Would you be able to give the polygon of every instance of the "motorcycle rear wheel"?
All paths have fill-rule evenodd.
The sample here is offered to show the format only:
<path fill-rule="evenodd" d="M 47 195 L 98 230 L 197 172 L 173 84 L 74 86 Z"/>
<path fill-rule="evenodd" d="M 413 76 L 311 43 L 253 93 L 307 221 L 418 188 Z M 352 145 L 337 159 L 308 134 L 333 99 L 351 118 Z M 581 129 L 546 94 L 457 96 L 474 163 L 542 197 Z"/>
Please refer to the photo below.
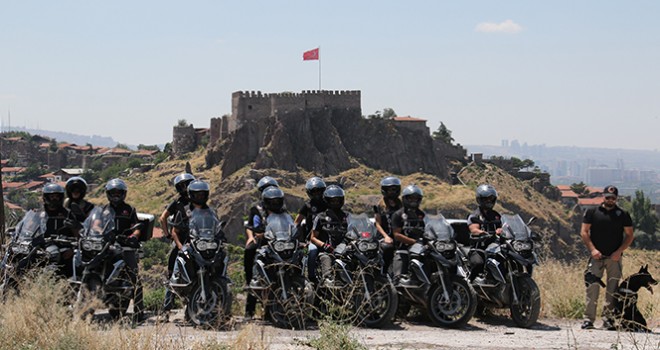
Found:
<path fill-rule="evenodd" d="M 529 276 L 519 276 L 514 281 L 518 298 L 518 304 L 511 304 L 510 309 L 512 318 L 519 327 L 528 328 L 535 324 L 539 316 L 541 301 L 539 288 L 534 280 Z"/>
<path fill-rule="evenodd" d="M 477 298 L 476 293 L 470 284 L 463 278 L 459 276 L 451 276 L 452 290 L 448 300 L 445 299 L 441 283 L 436 283 L 431 289 L 429 296 L 429 304 L 428 314 L 435 325 L 454 328 L 459 328 L 465 326 L 474 315 L 477 307 Z"/>
<path fill-rule="evenodd" d="M 225 282 L 218 281 L 214 281 L 207 287 L 206 294 L 206 302 L 202 302 L 202 289 L 199 284 L 194 288 L 187 303 L 185 312 L 190 321 L 195 325 L 214 328 L 218 328 L 228 321 L 231 317 L 232 296 Z"/>

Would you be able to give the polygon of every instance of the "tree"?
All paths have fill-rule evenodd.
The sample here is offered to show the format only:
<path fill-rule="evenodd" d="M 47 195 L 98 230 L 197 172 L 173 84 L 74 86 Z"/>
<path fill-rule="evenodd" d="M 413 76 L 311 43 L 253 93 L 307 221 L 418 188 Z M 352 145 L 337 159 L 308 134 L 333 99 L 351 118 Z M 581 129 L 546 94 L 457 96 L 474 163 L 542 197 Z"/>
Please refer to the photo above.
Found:
<path fill-rule="evenodd" d="M 446 143 L 451 144 L 453 143 L 454 139 L 451 135 L 452 131 L 447 128 L 444 124 L 442 121 L 439 127 L 432 135 L 433 139 L 440 140 Z"/>
<path fill-rule="evenodd" d="M 128 145 L 120 143 L 117 143 L 115 147 L 116 148 L 120 149 L 124 149 L 129 150 L 130 148 L 129 149 Z"/>
<path fill-rule="evenodd" d="M 181 127 L 185 127 L 189 126 L 189 125 L 186 119 L 179 119 L 177 123 L 177 126 Z"/>
<path fill-rule="evenodd" d="M 578 183 L 574 183 L 570 185 L 570 189 L 579 196 L 585 196 L 589 194 L 589 191 L 586 185 L 582 182 Z"/>
<path fill-rule="evenodd" d="M 391 119 L 398 116 L 397 115 L 396 112 L 391 108 L 384 108 L 382 113 L 382 117 L 385 119 Z"/>
<path fill-rule="evenodd" d="M 632 199 L 631 214 L 633 220 L 634 228 L 642 231 L 653 236 L 658 228 L 658 219 L 652 204 L 651 203 L 650 198 L 645 197 L 644 192 L 640 190 L 635 190 L 635 198 Z"/>
<path fill-rule="evenodd" d="M 160 150 L 158 146 L 156 145 L 149 145 L 139 144 L 137 147 L 138 150 L 143 150 L 158 151 Z"/>

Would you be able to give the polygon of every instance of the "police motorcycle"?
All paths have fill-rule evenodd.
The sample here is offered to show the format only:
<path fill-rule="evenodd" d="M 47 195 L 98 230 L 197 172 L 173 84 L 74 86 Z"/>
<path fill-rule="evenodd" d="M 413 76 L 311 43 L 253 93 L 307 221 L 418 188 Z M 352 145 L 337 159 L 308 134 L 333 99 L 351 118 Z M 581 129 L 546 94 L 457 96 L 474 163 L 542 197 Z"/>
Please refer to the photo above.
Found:
<path fill-rule="evenodd" d="M 526 224 L 519 215 L 501 215 L 502 232 L 499 236 L 490 231 L 485 238 L 478 237 L 474 245 L 478 246 L 478 240 L 489 239 L 496 241 L 484 249 L 472 248 L 485 256 L 484 273 L 473 278 L 472 284 L 479 298 L 479 303 L 486 307 L 501 308 L 510 308 L 512 318 L 518 326 L 526 328 L 531 326 L 537 321 L 540 311 L 541 302 L 539 289 L 532 277 L 533 266 L 538 263 L 536 254 L 534 250 L 534 243 L 539 237 L 536 233 L 531 231 L 528 225 L 535 219 L 533 218 Z"/>
<path fill-rule="evenodd" d="M 74 263 L 77 268 L 71 281 L 77 290 L 76 297 L 76 307 L 88 307 L 91 298 L 99 298 L 108 308 L 108 312 L 113 318 L 117 318 L 125 314 L 134 295 L 134 287 L 129 276 L 128 268 L 123 258 L 123 250 L 136 250 L 140 248 L 139 244 L 132 246 L 122 246 L 128 236 L 136 229 L 141 229 L 141 236 L 151 236 L 146 231 L 149 227 L 149 219 L 154 220 L 152 215 L 150 219 L 142 214 L 138 216 L 141 221 L 123 232 L 116 232 L 115 223 L 115 214 L 112 209 L 96 206 L 89 214 L 84 222 L 74 259 Z M 93 314 L 94 310 L 90 308 L 83 314 Z M 82 270 L 79 275 L 78 270 Z"/>
<path fill-rule="evenodd" d="M 344 236 L 344 240 L 334 250 L 333 273 L 335 277 L 331 286 L 321 285 L 326 291 L 335 292 L 339 289 L 340 293 L 333 293 L 336 301 L 338 296 L 349 303 L 349 308 L 356 323 L 371 328 L 378 328 L 383 327 L 391 323 L 396 313 L 398 306 L 398 296 L 390 277 L 383 269 L 383 259 L 376 228 L 367 215 L 363 214 L 349 214 L 347 221 L 347 231 Z"/>
<path fill-rule="evenodd" d="M 402 299 L 399 314 L 407 314 L 411 305 L 417 306 L 426 312 L 434 324 L 440 326 L 457 328 L 465 326 L 474 315 L 477 305 L 477 297 L 474 290 L 466 278 L 468 273 L 464 261 L 458 251 L 458 247 L 455 240 L 455 232 L 451 225 L 441 214 L 433 216 L 428 214 L 424 219 L 425 223 L 424 231 L 418 241 L 409 247 L 409 253 L 408 276 L 403 276 L 397 286 L 397 291 Z"/>
<path fill-rule="evenodd" d="M 10 289 L 18 289 L 18 279 L 31 269 L 42 267 L 53 270 L 57 275 L 66 276 L 70 274 L 65 265 L 61 264 L 63 255 L 72 250 L 77 238 L 59 234 L 72 228 L 66 226 L 62 227 L 56 236 L 45 237 L 47 219 L 44 212 L 29 210 L 15 228 L 7 230 L 11 238 L 7 246 L 0 266 L 2 280 L 0 286 L 0 290 L 3 294 Z"/>
<path fill-rule="evenodd" d="M 248 291 L 254 295 L 262 304 L 265 310 L 264 314 L 278 327 L 283 328 L 304 329 L 308 320 L 308 309 L 313 304 L 314 292 L 311 283 L 305 279 L 303 265 L 304 247 L 298 240 L 298 231 L 295 226 L 292 217 L 287 213 L 272 213 L 267 217 L 264 235 L 265 245 L 258 250 L 253 269 L 253 277 L 248 286 Z"/>
<path fill-rule="evenodd" d="M 224 225 L 210 208 L 195 208 L 190 212 L 188 224 L 190 239 L 188 243 L 184 244 L 176 259 L 172 275 L 169 281 L 169 287 L 174 293 L 185 301 L 185 318 L 197 326 L 210 327 L 215 328 L 223 325 L 231 318 L 232 295 L 230 289 L 231 282 L 227 275 L 228 255 L 224 247 L 224 234 L 222 230 Z M 181 224 L 169 222 L 169 226 L 176 227 Z"/>

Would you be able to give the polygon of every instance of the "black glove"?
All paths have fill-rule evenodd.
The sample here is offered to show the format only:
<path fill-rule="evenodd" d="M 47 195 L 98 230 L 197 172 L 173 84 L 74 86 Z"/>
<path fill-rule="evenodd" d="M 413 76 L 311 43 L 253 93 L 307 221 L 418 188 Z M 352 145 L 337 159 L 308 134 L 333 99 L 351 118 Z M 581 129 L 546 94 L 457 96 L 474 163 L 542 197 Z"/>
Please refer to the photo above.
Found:
<path fill-rule="evenodd" d="M 134 236 L 130 236 L 125 239 L 124 245 L 131 248 L 136 248 L 136 249 L 140 247 L 140 244 L 138 238 Z"/>
<path fill-rule="evenodd" d="M 329 243 L 325 243 L 322 248 L 324 252 L 328 253 L 332 253 L 334 250 L 334 249 Z"/>

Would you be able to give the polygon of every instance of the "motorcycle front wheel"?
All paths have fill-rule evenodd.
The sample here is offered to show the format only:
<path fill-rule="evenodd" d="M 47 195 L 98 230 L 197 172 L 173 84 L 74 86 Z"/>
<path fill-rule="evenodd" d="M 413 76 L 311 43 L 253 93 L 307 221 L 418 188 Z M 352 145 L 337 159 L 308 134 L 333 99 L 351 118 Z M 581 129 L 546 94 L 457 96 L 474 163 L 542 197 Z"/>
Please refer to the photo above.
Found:
<path fill-rule="evenodd" d="M 471 285 L 463 278 L 459 276 L 451 276 L 452 289 L 449 294 L 449 298 L 445 298 L 444 292 L 441 284 L 437 283 L 433 285 L 429 294 L 429 304 L 428 314 L 435 325 L 454 328 L 459 328 L 466 325 L 475 313 L 477 305 L 477 297 L 475 292 Z"/>
<path fill-rule="evenodd" d="M 277 285 L 274 289 L 267 304 L 267 313 L 270 318 L 276 327 L 301 330 L 306 328 L 306 324 L 309 318 L 309 314 L 312 305 L 310 304 L 306 295 L 308 289 L 311 294 L 311 287 L 306 288 L 306 281 L 303 279 L 294 279 L 286 289 L 287 299 L 283 298 L 282 291 L 283 286 Z"/>
<path fill-rule="evenodd" d="M 219 281 L 213 281 L 206 289 L 205 294 L 201 285 L 197 285 L 194 289 L 188 300 L 185 312 L 187 317 L 194 325 L 214 328 L 218 328 L 223 324 L 228 321 L 231 316 L 231 312 L 232 296 L 226 283 Z"/>
<path fill-rule="evenodd" d="M 518 303 L 510 305 L 511 315 L 514 321 L 519 327 L 528 328 L 535 324 L 539 316 L 541 301 L 539 288 L 534 280 L 530 276 L 524 275 L 524 276 L 515 277 L 514 284 L 518 297 Z"/>
<path fill-rule="evenodd" d="M 360 288 L 356 288 L 356 298 L 355 305 L 357 308 L 356 312 L 358 324 L 371 328 L 381 328 L 391 323 L 398 308 L 398 298 L 397 291 L 387 278 L 380 276 L 376 277 L 366 274 L 365 279 L 367 282 L 367 289 L 369 292 L 369 298 L 367 298 L 364 288 L 360 282 Z"/>

